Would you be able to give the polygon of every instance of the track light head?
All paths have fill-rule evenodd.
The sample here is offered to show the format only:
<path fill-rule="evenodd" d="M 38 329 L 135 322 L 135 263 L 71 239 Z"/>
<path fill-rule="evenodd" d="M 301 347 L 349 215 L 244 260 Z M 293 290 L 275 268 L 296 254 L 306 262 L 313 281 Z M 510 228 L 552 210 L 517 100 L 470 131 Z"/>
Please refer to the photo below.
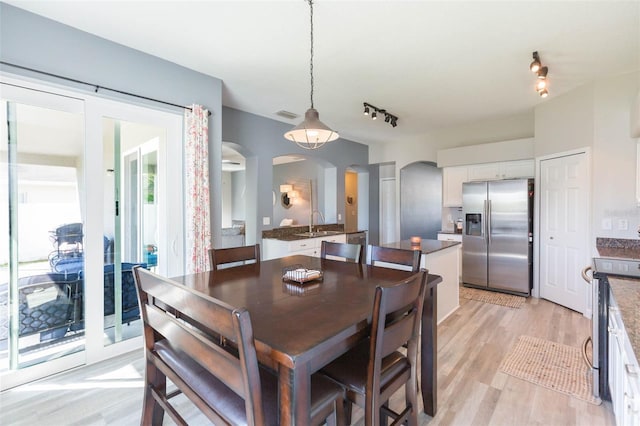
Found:
<path fill-rule="evenodd" d="M 538 92 L 540 96 L 540 97 L 545 98 L 548 96 L 548 90 L 545 88 L 543 89 Z"/>
<path fill-rule="evenodd" d="M 378 119 L 377 118 L 377 112 L 375 111 L 373 111 L 371 115 L 371 118 L 374 120 Z"/>
<path fill-rule="evenodd" d="M 548 71 L 548 67 L 544 66 L 545 67 L 541 67 L 537 72 L 537 78 L 540 79 L 546 79 Z"/>
<path fill-rule="evenodd" d="M 538 53 L 537 51 L 534 51 L 532 57 L 533 55 L 533 62 L 531 62 L 530 67 L 531 72 L 537 73 L 540 68 L 541 68 L 541 64 Z"/>
<path fill-rule="evenodd" d="M 365 102 L 364 107 L 364 115 L 367 116 L 368 116 L 370 111 L 369 107 Z"/>
<path fill-rule="evenodd" d="M 540 91 L 546 88 L 547 84 L 546 79 L 541 79 L 537 81 L 536 86 L 536 90 L 539 91 Z"/>
<path fill-rule="evenodd" d="M 397 117 L 396 119 L 395 117 L 391 119 L 391 123 L 390 123 L 393 128 L 395 128 L 397 125 Z"/>
<path fill-rule="evenodd" d="M 390 122 L 391 118 L 392 117 L 388 114 L 385 114 L 385 122 L 388 123 Z"/>

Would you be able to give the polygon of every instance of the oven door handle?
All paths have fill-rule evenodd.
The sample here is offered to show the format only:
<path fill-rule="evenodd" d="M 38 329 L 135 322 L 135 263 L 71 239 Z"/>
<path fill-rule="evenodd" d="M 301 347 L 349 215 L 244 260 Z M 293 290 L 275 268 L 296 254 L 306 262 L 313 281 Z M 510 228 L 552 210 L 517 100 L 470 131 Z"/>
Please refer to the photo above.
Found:
<path fill-rule="evenodd" d="M 588 275 L 588 272 L 592 270 L 592 266 L 588 265 L 590 266 L 586 266 L 581 272 L 582 277 L 587 283 L 591 284 L 593 278 Z"/>

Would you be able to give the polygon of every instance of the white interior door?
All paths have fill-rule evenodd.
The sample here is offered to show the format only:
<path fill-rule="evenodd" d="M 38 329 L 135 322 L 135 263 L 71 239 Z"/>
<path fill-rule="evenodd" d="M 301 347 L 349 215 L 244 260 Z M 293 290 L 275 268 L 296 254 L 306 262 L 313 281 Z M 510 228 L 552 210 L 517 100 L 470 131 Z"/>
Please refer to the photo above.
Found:
<path fill-rule="evenodd" d="M 589 261 L 588 255 L 589 221 L 589 186 L 587 153 L 581 153 L 542 160 L 540 166 L 540 290 L 541 297 L 579 312 L 588 315 L 588 286 L 581 277 L 580 271 Z"/>

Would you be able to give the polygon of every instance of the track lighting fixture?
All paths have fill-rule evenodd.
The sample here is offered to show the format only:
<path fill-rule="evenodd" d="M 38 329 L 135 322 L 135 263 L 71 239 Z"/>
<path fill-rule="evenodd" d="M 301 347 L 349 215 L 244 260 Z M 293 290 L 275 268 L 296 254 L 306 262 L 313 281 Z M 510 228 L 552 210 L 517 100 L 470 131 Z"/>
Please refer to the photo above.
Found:
<path fill-rule="evenodd" d="M 548 67 L 542 65 L 538 52 L 534 50 L 533 55 L 534 61 L 530 65 L 530 70 L 535 73 L 536 73 L 537 77 L 535 87 L 535 89 L 542 98 L 546 98 L 548 95 L 548 90 L 547 88 L 548 84 L 547 77 L 548 71 Z"/>
<path fill-rule="evenodd" d="M 384 109 L 377 107 L 365 102 L 364 104 L 364 115 L 368 116 L 370 111 L 372 111 L 370 115 L 373 121 L 377 119 L 378 113 L 384 116 L 384 121 L 390 125 L 395 128 L 397 124 L 398 117 L 388 112 Z"/>

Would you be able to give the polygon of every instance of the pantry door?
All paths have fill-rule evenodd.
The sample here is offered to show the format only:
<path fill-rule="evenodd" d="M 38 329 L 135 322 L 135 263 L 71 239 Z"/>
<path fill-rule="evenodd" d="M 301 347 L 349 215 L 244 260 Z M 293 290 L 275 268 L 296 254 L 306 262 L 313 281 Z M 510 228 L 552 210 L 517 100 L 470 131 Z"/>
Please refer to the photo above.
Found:
<path fill-rule="evenodd" d="M 581 313 L 587 316 L 591 316 L 587 283 L 581 277 L 581 270 L 589 263 L 588 248 L 588 241 L 590 233 L 589 220 L 589 180 L 588 153 L 584 151 L 540 160 L 539 188 L 540 196 L 540 235 L 539 239 L 540 253 L 540 270 L 539 277 L 541 297 Z"/>

